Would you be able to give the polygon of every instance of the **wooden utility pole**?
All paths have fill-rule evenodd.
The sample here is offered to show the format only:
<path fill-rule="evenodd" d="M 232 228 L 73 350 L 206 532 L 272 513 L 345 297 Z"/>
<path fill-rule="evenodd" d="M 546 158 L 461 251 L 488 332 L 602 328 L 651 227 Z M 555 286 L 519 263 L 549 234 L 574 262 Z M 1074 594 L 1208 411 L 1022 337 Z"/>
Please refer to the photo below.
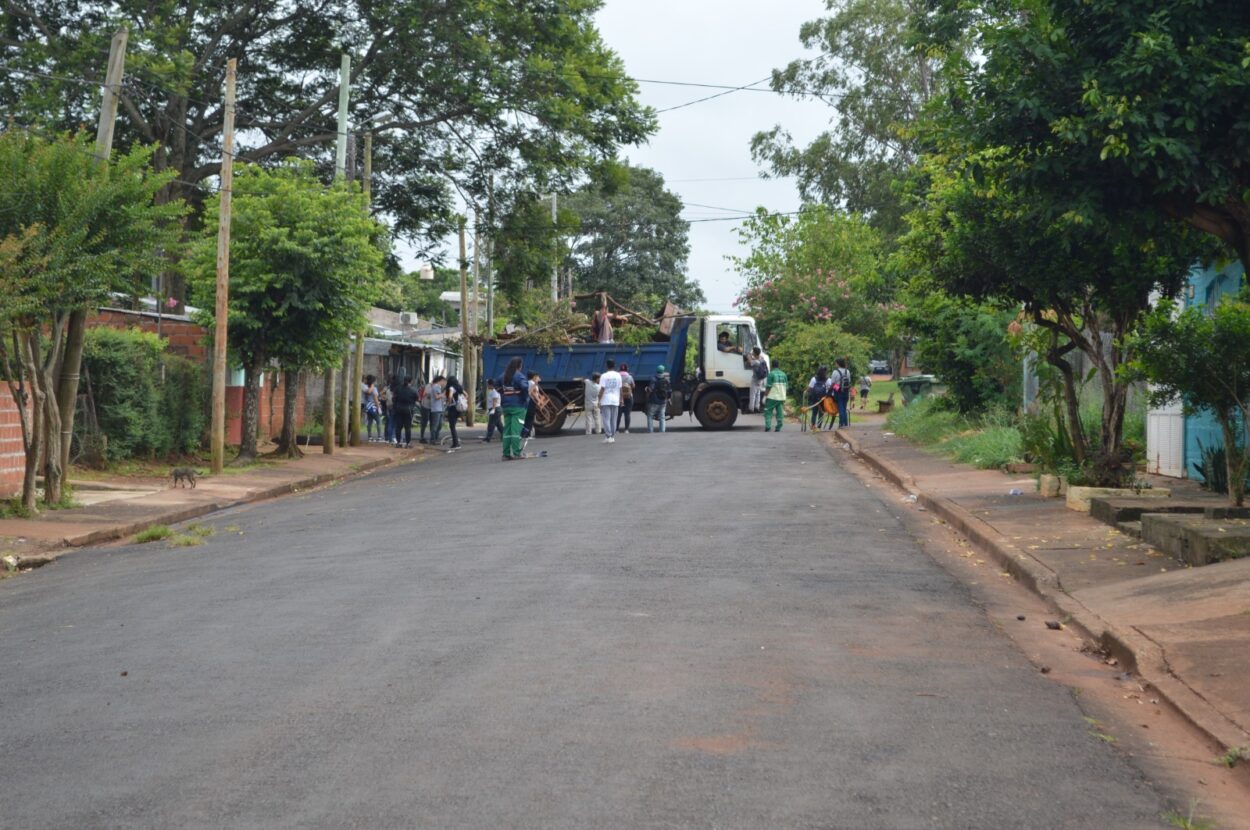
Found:
<path fill-rule="evenodd" d="M 60 417 L 60 443 L 58 457 L 61 472 L 60 481 L 68 477 L 72 439 L 88 310 L 84 308 L 72 311 L 67 320 L 65 349 L 62 357 L 56 392 L 57 407 Z M 113 36 L 110 47 L 95 146 L 95 156 L 100 164 L 107 166 L 110 160 L 116 117 L 123 78 L 129 29 L 123 25 Z"/>
<path fill-rule="evenodd" d="M 217 247 L 215 303 L 215 330 L 214 334 L 211 430 L 211 470 L 214 475 L 221 474 L 224 468 L 225 436 L 225 404 L 227 361 L 229 271 L 232 198 L 232 185 L 237 59 L 229 58 L 226 71 L 223 134 L 223 155 L 220 179 L 219 221 Z"/>
<path fill-rule="evenodd" d="M 486 337 L 493 340 L 495 331 L 494 304 L 493 256 L 493 238 L 495 215 L 495 209 L 493 193 L 493 174 L 488 181 L 487 235 L 489 240 L 488 244 L 485 276 L 486 284 Z"/>
<path fill-rule="evenodd" d="M 336 149 L 336 179 L 344 175 L 346 152 L 347 112 L 348 108 L 351 60 L 349 55 L 345 54 L 341 56 Z M 336 418 L 336 387 L 337 361 L 326 368 L 323 396 L 323 453 L 330 454 L 334 453 Z"/>
<path fill-rule="evenodd" d="M 348 429 L 344 445 L 359 446 L 361 430 L 362 382 L 359 369 L 363 363 L 363 341 L 358 331 L 353 346 L 353 356 L 349 365 L 349 370 L 344 377 L 348 387 L 344 390 L 345 406 L 350 407 L 344 414 L 344 421 Z M 356 144 L 354 134 L 349 133 L 346 137 L 346 155 L 345 178 L 349 183 L 354 180 L 356 171 Z"/>
<path fill-rule="evenodd" d="M 479 334 L 479 297 L 478 288 L 481 271 L 481 210 L 475 207 L 475 220 L 472 274 L 469 296 L 471 310 L 470 331 L 474 340 Z M 476 410 L 476 393 L 479 380 L 479 359 L 476 343 L 472 342 L 469 349 L 471 359 L 466 375 L 466 382 L 470 403 L 466 419 L 466 425 L 471 427 L 474 425 Z"/>
<path fill-rule="evenodd" d="M 468 297 L 467 283 L 468 279 L 468 265 L 466 241 L 466 218 L 462 214 L 459 218 L 459 263 L 460 283 L 461 327 L 462 381 L 467 382 L 467 375 L 471 365 L 471 354 L 472 346 L 470 339 Z M 467 395 L 473 393 L 466 388 Z"/>

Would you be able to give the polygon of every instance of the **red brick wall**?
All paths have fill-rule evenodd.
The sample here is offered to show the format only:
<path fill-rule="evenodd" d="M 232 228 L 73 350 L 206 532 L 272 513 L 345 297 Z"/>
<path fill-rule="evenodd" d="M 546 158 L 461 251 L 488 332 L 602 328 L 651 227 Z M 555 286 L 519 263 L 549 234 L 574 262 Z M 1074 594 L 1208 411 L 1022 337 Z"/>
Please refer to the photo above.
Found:
<path fill-rule="evenodd" d="M 273 439 L 277 438 L 281 433 L 285 390 L 280 372 L 270 372 L 265 375 L 265 385 L 261 387 L 258 414 L 260 434 Z M 226 443 L 238 445 L 241 441 L 241 422 L 244 393 L 244 388 L 232 386 L 226 389 Z M 305 393 L 307 384 L 306 379 L 297 387 L 296 394 L 295 426 L 297 431 L 303 428 L 305 421 Z M 270 383 L 278 383 L 277 389 L 271 389 Z"/>
<path fill-rule="evenodd" d="M 23 478 L 25 457 L 18 409 L 6 383 L 0 381 L 0 498 L 9 498 L 20 494 Z"/>
<path fill-rule="evenodd" d="M 177 317 L 163 316 L 159 318 L 161 336 L 168 341 L 170 352 L 204 364 L 209 358 L 206 330 L 192 322 Z M 87 327 L 102 326 L 122 329 L 138 328 L 146 332 L 156 333 L 158 328 L 158 318 L 155 313 L 126 311 L 113 309 L 101 309 L 98 314 L 88 320 Z"/>

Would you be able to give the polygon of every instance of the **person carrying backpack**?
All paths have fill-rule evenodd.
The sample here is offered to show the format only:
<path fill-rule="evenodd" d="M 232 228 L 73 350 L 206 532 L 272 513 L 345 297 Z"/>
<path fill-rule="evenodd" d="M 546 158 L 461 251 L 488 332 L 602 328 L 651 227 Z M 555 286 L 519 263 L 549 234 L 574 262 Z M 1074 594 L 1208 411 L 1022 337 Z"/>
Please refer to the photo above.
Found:
<path fill-rule="evenodd" d="M 752 375 L 750 387 L 750 395 L 748 411 L 753 412 L 761 412 L 764 384 L 769 372 L 769 367 L 762 355 L 761 349 L 757 346 L 752 349 L 750 360 Z"/>
<path fill-rule="evenodd" d="M 672 394 L 671 377 L 662 363 L 657 367 L 655 376 L 648 387 L 647 418 L 647 433 L 653 433 L 652 420 L 659 420 L 659 432 L 662 434 L 666 432 L 666 413 L 668 402 Z"/>
<path fill-rule="evenodd" d="M 835 360 L 836 367 L 829 379 L 829 387 L 838 408 L 838 419 L 840 428 L 848 426 L 849 408 L 849 401 L 852 385 L 852 377 L 847 365 L 846 357 L 840 357 Z"/>
<path fill-rule="evenodd" d="M 617 430 L 628 434 L 631 422 L 631 414 L 634 404 L 634 393 L 636 385 L 635 380 L 628 370 L 628 365 L 623 362 L 618 370 L 621 378 L 620 401 L 618 416 Z M 625 428 L 621 430 L 622 420 Z"/>

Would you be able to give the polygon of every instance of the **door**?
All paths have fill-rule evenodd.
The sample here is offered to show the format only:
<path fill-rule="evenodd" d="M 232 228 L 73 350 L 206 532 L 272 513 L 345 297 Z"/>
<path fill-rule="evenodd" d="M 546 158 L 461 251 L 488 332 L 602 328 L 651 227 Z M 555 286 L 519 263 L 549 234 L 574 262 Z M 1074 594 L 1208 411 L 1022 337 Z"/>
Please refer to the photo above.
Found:
<path fill-rule="evenodd" d="M 1149 472 L 1161 475 L 1181 478 L 1186 477 L 1184 462 L 1185 434 L 1185 424 L 1181 403 L 1178 401 L 1164 408 L 1149 410 L 1147 414 L 1147 468 Z"/>
<path fill-rule="evenodd" d="M 707 381 L 724 380 L 739 388 L 749 387 L 751 380 L 751 370 L 747 356 L 756 344 L 753 328 L 749 323 L 732 321 L 728 322 L 718 322 L 708 321 L 709 328 L 715 328 L 708 340 L 710 344 L 708 352 L 709 369 Z"/>

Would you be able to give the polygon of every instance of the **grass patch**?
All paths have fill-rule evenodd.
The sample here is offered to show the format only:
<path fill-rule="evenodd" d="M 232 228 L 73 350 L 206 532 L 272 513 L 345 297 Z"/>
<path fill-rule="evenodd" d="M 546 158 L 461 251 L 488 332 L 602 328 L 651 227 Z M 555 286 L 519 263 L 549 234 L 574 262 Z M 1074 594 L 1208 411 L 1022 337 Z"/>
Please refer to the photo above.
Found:
<path fill-rule="evenodd" d="M 211 537 L 215 532 L 215 528 L 198 523 L 193 523 L 184 530 L 185 534 L 204 538 Z"/>
<path fill-rule="evenodd" d="M 0 502 L 0 519 L 6 519 L 19 518 L 23 519 L 32 517 L 32 512 L 26 509 L 20 498 L 14 498 Z"/>
<path fill-rule="evenodd" d="M 181 548 L 198 546 L 204 544 L 204 537 L 200 535 L 196 535 L 181 533 L 170 536 L 168 540 L 170 547 L 177 548 Z"/>
<path fill-rule="evenodd" d="M 959 463 L 967 463 L 982 469 L 999 469 L 1010 463 L 1020 462 L 1023 458 L 1021 434 L 1015 426 L 991 426 L 979 431 L 972 431 L 944 441 L 938 448 Z"/>
<path fill-rule="evenodd" d="M 971 429 L 973 425 L 963 416 L 956 412 L 945 409 L 937 403 L 938 398 L 926 398 L 917 401 L 906 407 L 895 408 L 886 418 L 887 427 L 897 434 L 924 446 L 935 445 Z"/>
<path fill-rule="evenodd" d="M 168 538 L 173 535 L 173 531 L 166 525 L 155 525 L 146 529 L 135 535 L 134 540 L 135 543 L 145 543 L 162 540 Z"/>
<path fill-rule="evenodd" d="M 1195 816 L 1198 805 L 1198 799 L 1190 802 L 1188 813 L 1184 814 L 1174 810 L 1164 813 L 1162 817 L 1169 825 L 1184 830 L 1215 830 L 1215 825 L 1210 821 Z"/>
<path fill-rule="evenodd" d="M 1239 762 L 1246 761 L 1250 761 L 1250 745 L 1239 747 L 1232 747 L 1223 755 L 1218 758 L 1217 761 L 1230 769 L 1235 767 Z"/>
<path fill-rule="evenodd" d="M 930 447 L 960 463 L 967 463 L 982 469 L 995 469 L 1023 460 L 1023 445 L 1021 433 L 1012 414 L 1001 411 L 992 411 L 977 421 L 946 408 L 939 398 L 924 398 L 907 407 L 893 410 L 887 417 L 886 424 L 892 431 L 921 445 Z"/>

